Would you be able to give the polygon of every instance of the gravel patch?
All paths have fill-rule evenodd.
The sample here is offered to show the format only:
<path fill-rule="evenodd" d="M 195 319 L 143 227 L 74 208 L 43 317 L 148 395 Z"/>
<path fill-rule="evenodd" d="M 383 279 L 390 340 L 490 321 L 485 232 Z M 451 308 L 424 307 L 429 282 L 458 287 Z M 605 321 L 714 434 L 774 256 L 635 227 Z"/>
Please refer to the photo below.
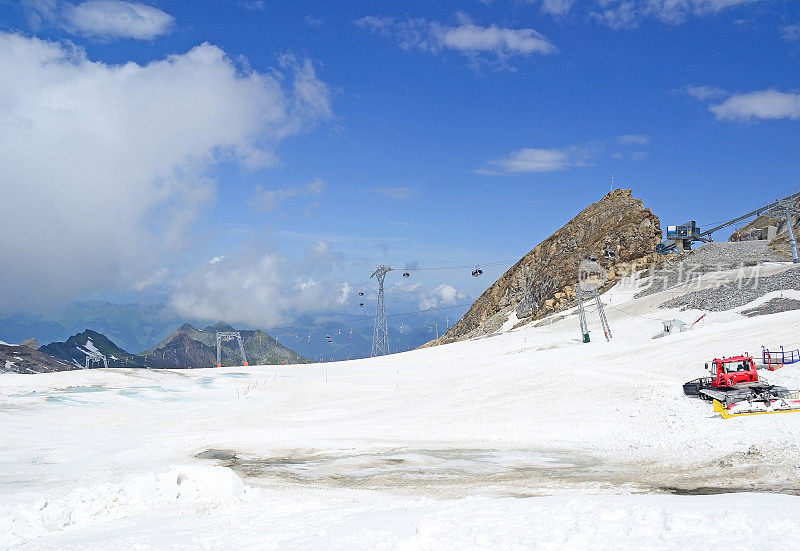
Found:
<path fill-rule="evenodd" d="M 742 311 L 742 314 L 748 317 L 752 317 L 800 309 L 800 300 L 785 298 L 775 298 L 755 308 Z"/>
<path fill-rule="evenodd" d="M 717 287 L 692 292 L 669 300 L 661 304 L 659 308 L 680 308 L 684 310 L 688 308 L 717 312 L 730 310 L 744 305 L 761 297 L 770 292 L 793 289 L 800 290 L 800 267 L 795 267 L 777 274 L 740 283 L 736 282 L 727 283 Z M 777 299 L 785 302 L 790 299 Z"/>
<path fill-rule="evenodd" d="M 641 291 L 634 296 L 639 298 L 672 288 L 677 285 L 691 282 L 708 273 L 758 265 L 764 262 L 784 262 L 792 259 L 776 253 L 769 249 L 766 241 L 744 241 L 742 242 L 714 242 L 704 244 L 692 252 L 679 255 L 670 256 L 668 260 L 653 266 L 649 272 L 641 278 Z"/>

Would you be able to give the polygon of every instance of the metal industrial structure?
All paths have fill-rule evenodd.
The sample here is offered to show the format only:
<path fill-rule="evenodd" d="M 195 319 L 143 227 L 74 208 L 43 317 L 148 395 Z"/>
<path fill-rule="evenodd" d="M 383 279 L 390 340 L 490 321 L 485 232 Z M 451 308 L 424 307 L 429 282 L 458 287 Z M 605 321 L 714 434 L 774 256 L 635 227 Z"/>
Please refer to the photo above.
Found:
<path fill-rule="evenodd" d="M 792 215 L 800 215 L 800 211 L 793 206 L 793 202 L 800 197 L 800 192 L 794 194 L 754 210 L 701 232 L 693 220 L 681 226 L 668 226 L 667 233 L 667 238 L 670 243 L 660 245 L 658 251 L 663 252 L 674 250 L 683 251 L 691 248 L 691 243 L 695 241 L 710 241 L 712 233 L 743 221 L 751 217 L 772 214 L 778 217 L 785 217 L 794 263 L 800 263 L 800 255 L 791 219 Z"/>
<path fill-rule="evenodd" d="M 225 342 L 236 339 L 238 342 L 238 346 L 244 366 L 248 366 L 242 339 L 239 331 L 230 332 L 229 330 L 225 332 L 216 332 L 216 351 L 217 367 L 221 367 L 221 353 L 222 343 Z"/>
<path fill-rule="evenodd" d="M 588 343 L 590 340 L 585 308 L 585 302 L 594 298 L 604 335 L 608 342 L 613 336 L 600 298 L 599 287 L 599 282 L 605 279 L 602 267 L 593 259 L 590 260 L 581 262 L 579 269 L 579 281 L 576 287 L 576 292 L 578 303 L 580 325 L 583 343 Z"/>
<path fill-rule="evenodd" d="M 371 275 L 370 278 L 375 277 L 378 282 L 378 294 L 371 352 L 371 356 L 385 355 L 389 353 L 388 327 L 386 317 L 384 294 L 384 282 L 387 272 L 392 271 L 392 267 L 380 265 Z"/>
<path fill-rule="evenodd" d="M 108 368 L 108 364 L 106 356 L 99 352 L 87 350 L 81 350 L 86 356 L 84 369 L 90 369 L 95 363 L 102 363 L 105 368 Z"/>
<path fill-rule="evenodd" d="M 612 336 L 610 328 L 600 297 L 598 289 L 596 287 L 592 289 L 581 289 L 579 285 L 576 289 L 576 293 L 578 301 L 580 323 L 583 342 L 586 343 L 590 342 L 590 339 L 584 303 L 588 300 L 595 299 L 601 324 L 606 340 L 609 341 Z"/>

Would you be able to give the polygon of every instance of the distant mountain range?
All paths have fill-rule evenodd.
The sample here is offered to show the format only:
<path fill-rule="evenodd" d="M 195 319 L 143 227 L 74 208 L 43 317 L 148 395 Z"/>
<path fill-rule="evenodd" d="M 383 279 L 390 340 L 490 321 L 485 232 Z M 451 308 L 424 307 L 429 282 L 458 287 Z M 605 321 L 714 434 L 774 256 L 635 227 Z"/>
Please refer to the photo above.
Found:
<path fill-rule="evenodd" d="M 95 331 L 87 330 L 72 336 L 64 342 L 56 342 L 40 347 L 39 351 L 50 355 L 56 358 L 69 362 L 78 368 L 83 368 L 86 364 L 87 353 L 98 352 L 105 356 L 109 367 L 144 367 L 144 362 L 142 358 L 126 351 L 119 347 L 106 336 Z M 104 364 L 94 364 L 93 367 L 104 367 Z"/>
<path fill-rule="evenodd" d="M 87 329 L 70 337 L 65 342 L 54 342 L 37 349 L 36 341 L 30 341 L 27 345 L 8 345 L 0 342 L 1 370 L 20 373 L 44 372 L 86 368 L 87 358 L 99 353 L 104 356 L 109 368 L 164 368 L 175 369 L 216 367 L 216 333 L 238 331 L 226 323 L 221 322 L 200 330 L 188 324 L 183 325 L 156 345 L 140 354 L 129 353 L 99 332 Z M 242 365 L 245 361 L 252 365 L 281 364 L 302 364 L 308 361 L 299 354 L 277 342 L 275 338 L 260 330 L 240 330 L 246 359 L 241 358 L 237 339 L 223 342 L 221 348 L 221 365 L 226 366 Z M 101 360 L 88 364 L 93 368 L 106 366 Z"/>
<path fill-rule="evenodd" d="M 154 347 L 147 350 L 140 356 L 146 366 L 164 368 L 209 367 L 216 365 L 216 332 L 237 331 L 228 324 L 221 322 L 200 330 L 186 323 Z M 303 356 L 277 342 L 275 338 L 260 330 L 240 330 L 247 362 L 252 365 L 277 364 L 297 364 L 308 362 Z M 221 343 L 221 365 L 242 365 L 243 361 L 240 355 L 237 339 Z"/>
<path fill-rule="evenodd" d="M 116 304 L 98 300 L 74 302 L 59 310 L 34 314 L 10 314 L 0 318 L 0 340 L 17 343 L 32 337 L 43 343 L 65 342 L 70 337 L 89 329 L 105 336 L 129 356 L 148 354 L 148 362 L 155 358 L 150 354 L 173 338 L 175 328 L 187 323 L 194 327 L 205 327 L 205 323 L 180 318 L 166 305 Z M 374 314 L 367 307 L 358 315 L 321 313 L 317 315 L 306 315 L 292 321 L 292 327 L 269 329 L 269 338 L 277 338 L 280 344 L 313 361 L 325 361 L 361 358 L 370 356 Z M 412 310 L 417 306 L 412 303 L 400 305 L 392 303 L 389 307 L 389 339 L 392 352 L 413 349 L 436 337 L 437 325 L 440 336 L 447 328 L 446 318 L 457 319 L 467 309 L 427 312 L 398 316 L 392 312 Z M 190 359 L 195 362 L 205 361 L 201 355 Z M 166 361 L 166 350 L 161 350 L 162 361 Z M 258 337 L 265 343 L 263 334 Z"/>
<path fill-rule="evenodd" d="M 189 320 L 181 319 L 164 305 L 116 304 L 105 301 L 94 300 L 81 302 L 73 302 L 58 310 L 34 314 L 10 314 L 0 318 L 0 339 L 9 342 L 19 342 L 34 336 L 40 343 L 63 341 L 87 328 L 105 335 L 123 349 L 138 352 L 150 348 L 169 335 L 174 328 Z"/>

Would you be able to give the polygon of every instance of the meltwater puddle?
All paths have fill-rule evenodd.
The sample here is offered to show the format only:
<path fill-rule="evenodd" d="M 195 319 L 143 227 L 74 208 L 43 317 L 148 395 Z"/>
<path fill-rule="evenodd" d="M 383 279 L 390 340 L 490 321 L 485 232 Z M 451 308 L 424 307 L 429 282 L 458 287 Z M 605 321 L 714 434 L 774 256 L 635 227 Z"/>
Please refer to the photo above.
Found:
<path fill-rule="evenodd" d="M 279 457 L 260 458 L 238 453 L 232 450 L 210 449 L 197 454 L 197 458 L 212 460 L 231 468 L 243 477 L 274 483 L 366 489 L 444 497 L 460 497 L 477 494 L 511 497 L 524 497 L 554 494 L 572 490 L 636 492 L 649 490 L 626 481 L 622 476 L 595 458 L 576 454 L 527 450 L 445 449 L 402 449 L 375 452 L 305 453 L 299 452 Z"/>
<path fill-rule="evenodd" d="M 738 452 L 707 462 L 679 465 L 670 465 L 649 461 L 636 462 L 607 460 L 577 452 L 561 451 L 470 449 L 419 449 L 397 448 L 371 452 L 353 450 L 315 451 L 295 451 L 279 457 L 257 457 L 233 450 L 209 449 L 197 454 L 199 459 L 212 460 L 231 469 L 254 484 L 297 485 L 375 490 L 432 497 L 463 497 L 471 495 L 486 495 L 498 497 L 528 497 L 569 493 L 647 493 L 697 495 L 748 492 L 778 493 L 800 495 L 800 468 L 796 468 L 794 455 Z"/>

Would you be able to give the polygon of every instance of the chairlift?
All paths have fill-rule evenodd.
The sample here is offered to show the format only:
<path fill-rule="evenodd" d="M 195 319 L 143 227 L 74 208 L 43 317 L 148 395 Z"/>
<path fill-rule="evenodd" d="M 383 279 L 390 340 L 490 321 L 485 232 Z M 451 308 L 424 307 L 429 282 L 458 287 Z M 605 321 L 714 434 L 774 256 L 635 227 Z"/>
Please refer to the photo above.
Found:
<path fill-rule="evenodd" d="M 482 275 L 483 273 L 482 269 L 478 266 L 471 272 L 471 275 L 474 277 L 478 277 Z"/>
<path fill-rule="evenodd" d="M 366 306 L 364 305 L 366 304 L 362 301 L 363 302 L 360 302 L 359 306 L 362 307 Z"/>
<path fill-rule="evenodd" d="M 590 254 L 588 258 L 588 261 L 593 262 L 597 262 L 597 258 L 594 254 Z"/>
<path fill-rule="evenodd" d="M 615 251 L 608 249 L 607 248 L 604 252 L 604 257 L 607 259 L 615 259 L 616 253 L 615 255 Z"/>
<path fill-rule="evenodd" d="M 410 278 L 411 275 L 410 272 L 406 271 L 401 275 L 405 278 Z"/>
<path fill-rule="evenodd" d="M 363 290 L 361 291 L 359 291 L 359 296 L 363 297 L 365 294 Z"/>

